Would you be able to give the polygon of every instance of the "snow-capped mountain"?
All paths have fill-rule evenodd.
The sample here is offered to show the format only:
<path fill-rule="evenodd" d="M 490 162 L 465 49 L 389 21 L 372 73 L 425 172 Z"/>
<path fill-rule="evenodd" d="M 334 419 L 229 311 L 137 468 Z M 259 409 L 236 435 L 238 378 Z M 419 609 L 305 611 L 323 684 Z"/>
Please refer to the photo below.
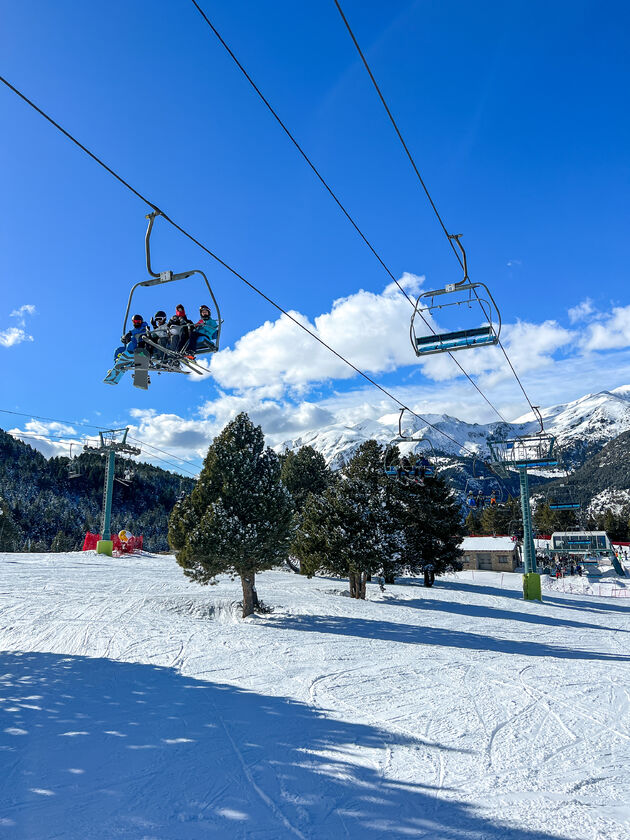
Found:
<path fill-rule="evenodd" d="M 555 435 L 567 461 L 572 465 L 582 462 L 620 434 L 630 430 L 630 385 L 625 385 L 614 389 L 584 396 L 574 401 L 541 409 L 546 431 Z M 465 456 L 471 451 L 484 458 L 489 455 L 487 441 L 498 433 L 514 436 L 535 433 L 539 428 L 538 422 L 530 412 L 509 424 L 496 422 L 485 424 L 470 423 L 444 414 L 423 414 L 431 427 L 411 415 L 405 415 L 403 431 L 428 440 L 436 453 L 454 458 Z M 304 434 L 277 447 L 278 452 L 287 449 L 296 450 L 305 445 L 311 446 L 324 455 L 331 468 L 340 468 L 364 441 L 372 438 L 381 443 L 389 443 L 398 432 L 398 413 L 385 414 L 377 420 L 366 420 L 353 425 L 333 424 Z"/>

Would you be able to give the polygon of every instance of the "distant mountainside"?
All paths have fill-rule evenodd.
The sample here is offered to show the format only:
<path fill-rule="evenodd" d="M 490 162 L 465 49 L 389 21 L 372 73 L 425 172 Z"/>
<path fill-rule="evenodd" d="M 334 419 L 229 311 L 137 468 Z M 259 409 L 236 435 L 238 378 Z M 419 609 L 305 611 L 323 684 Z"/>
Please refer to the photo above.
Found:
<path fill-rule="evenodd" d="M 577 467 L 617 436 L 630 430 L 630 384 L 612 390 L 587 395 L 575 401 L 546 408 L 542 411 L 546 430 L 554 434 L 570 467 Z M 423 414 L 435 429 L 406 413 L 405 418 L 405 429 L 428 440 L 437 454 L 459 460 L 466 455 L 463 447 L 486 459 L 489 455 L 488 438 L 505 435 L 514 436 L 532 433 L 538 430 L 538 423 L 531 413 L 509 423 L 474 424 L 443 414 Z M 384 415 L 376 421 L 368 420 L 351 425 L 334 424 L 284 442 L 277 450 L 295 450 L 307 444 L 322 453 L 331 467 L 336 468 L 342 466 L 365 440 L 374 438 L 381 443 L 388 443 L 398 432 L 398 413 Z M 445 433 L 463 445 L 455 444 L 441 432 Z"/>
<path fill-rule="evenodd" d="M 610 509 L 616 514 L 630 507 L 630 432 L 624 432 L 608 443 L 598 452 L 567 477 L 560 479 L 549 484 L 547 489 L 550 493 L 561 484 L 565 485 L 575 500 L 581 502 L 584 507 L 588 507 L 589 513 L 597 514 Z"/>
<path fill-rule="evenodd" d="M 82 476 L 71 480 L 67 474 L 68 458 L 46 459 L 40 452 L 0 430 L 0 493 L 19 529 L 21 549 L 30 539 L 33 550 L 71 550 L 81 546 L 85 530 L 99 530 L 104 467 L 101 456 L 85 453 L 78 457 Z M 542 409 L 546 430 L 556 435 L 575 496 L 594 515 L 611 509 L 616 515 L 630 508 L 630 385 Z M 423 437 L 433 447 L 432 457 L 442 475 L 459 493 L 467 489 L 499 489 L 498 479 L 478 461 L 473 472 L 473 460 L 462 447 L 488 459 L 488 437 L 514 436 L 537 432 L 538 422 L 529 414 L 512 423 L 473 424 L 442 414 L 425 416 L 435 429 L 412 417 L 405 424 L 405 431 Z M 123 527 L 144 535 L 149 550 L 167 550 L 167 521 L 181 486 L 188 492 L 195 482 L 150 465 L 118 460 L 120 468 L 127 462 L 135 471 L 135 478 L 129 487 L 115 484 L 112 527 L 116 532 Z M 389 443 L 398 431 L 398 413 L 350 425 L 335 424 L 307 433 L 275 448 L 280 452 L 308 445 L 321 452 L 333 470 L 344 465 L 364 441 L 372 438 L 383 444 Z M 533 496 L 544 485 L 551 487 L 564 480 L 562 471 L 530 475 Z M 518 496 L 518 479 L 503 481 L 504 490 Z M 402 451 L 427 451 L 428 445 L 402 444 Z M 440 433 L 444 432 L 460 443 L 456 444 Z"/>
<path fill-rule="evenodd" d="M 72 550 L 81 548 L 86 530 L 99 531 L 104 479 L 104 458 L 94 454 L 81 454 L 77 460 L 82 475 L 73 479 L 68 478 L 68 458 L 52 458 L 48 460 L 38 451 L 0 429 L 0 494 L 19 530 L 19 549 L 28 547 L 29 541 L 32 550 L 48 550 L 55 543 L 56 550 Z M 117 459 L 117 474 L 121 476 L 126 466 L 133 468 L 134 476 L 129 486 L 115 482 L 111 529 L 116 532 L 125 528 L 136 534 L 144 534 L 146 548 L 156 551 L 167 550 L 167 521 L 181 486 L 189 492 L 194 482 L 151 465 Z"/>

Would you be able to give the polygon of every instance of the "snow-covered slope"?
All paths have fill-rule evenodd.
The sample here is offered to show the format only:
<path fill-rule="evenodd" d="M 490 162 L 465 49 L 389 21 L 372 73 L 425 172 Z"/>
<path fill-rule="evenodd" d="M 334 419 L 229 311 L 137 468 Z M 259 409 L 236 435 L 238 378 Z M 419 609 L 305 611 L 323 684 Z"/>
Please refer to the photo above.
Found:
<path fill-rule="evenodd" d="M 582 460 L 623 432 L 630 430 L 630 384 L 608 391 L 587 395 L 575 401 L 546 408 L 542 411 L 546 430 L 557 436 L 558 442 L 568 454 L 579 453 Z M 349 459 L 361 443 L 372 437 L 382 443 L 389 442 L 398 432 L 398 413 L 385 415 L 377 421 L 365 421 L 349 426 L 337 424 L 304 434 L 277 447 L 279 452 L 287 448 L 295 450 L 304 445 L 309 445 L 321 452 L 333 469 L 341 466 Z M 460 456 L 463 449 L 440 432 L 445 433 L 468 449 L 484 457 L 488 456 L 487 439 L 506 427 L 503 423 L 474 424 L 446 415 L 424 415 L 434 428 L 425 425 L 418 419 L 405 415 L 405 429 L 427 438 L 436 451 L 452 456 Z M 538 423 L 530 412 L 509 424 L 508 433 L 514 436 L 538 431 Z"/>
<path fill-rule="evenodd" d="M 415 586 L 369 587 L 367 603 L 340 597 L 346 583 L 273 571 L 258 576 L 258 593 L 275 612 L 243 621 L 235 617 L 239 585 L 224 577 L 214 588 L 189 583 L 171 557 L 112 559 L 90 555 L 0 555 L 0 835 L 11 840 L 96 840 L 156 838 L 163 840 L 410 840 L 630 840 L 630 653 L 630 600 L 548 593 L 543 604 L 522 601 L 520 576 L 487 572 L 459 573 L 429 589 Z"/>

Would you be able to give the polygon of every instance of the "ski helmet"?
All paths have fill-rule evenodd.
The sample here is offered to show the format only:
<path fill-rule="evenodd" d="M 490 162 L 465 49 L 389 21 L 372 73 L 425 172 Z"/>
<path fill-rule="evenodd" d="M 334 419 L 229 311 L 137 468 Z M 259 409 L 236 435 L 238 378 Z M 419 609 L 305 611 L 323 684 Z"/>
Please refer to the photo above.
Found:
<path fill-rule="evenodd" d="M 199 311 L 200 315 L 203 311 L 207 311 L 210 315 L 211 312 L 210 307 L 206 305 L 202 305 L 199 307 Z"/>
<path fill-rule="evenodd" d="M 162 310 L 158 310 L 155 314 L 154 316 L 155 320 L 161 319 L 166 320 L 166 313 Z"/>
<path fill-rule="evenodd" d="M 143 320 L 143 319 L 142 315 L 136 314 L 134 314 L 132 320 L 134 324 L 136 323 L 141 324 Z"/>

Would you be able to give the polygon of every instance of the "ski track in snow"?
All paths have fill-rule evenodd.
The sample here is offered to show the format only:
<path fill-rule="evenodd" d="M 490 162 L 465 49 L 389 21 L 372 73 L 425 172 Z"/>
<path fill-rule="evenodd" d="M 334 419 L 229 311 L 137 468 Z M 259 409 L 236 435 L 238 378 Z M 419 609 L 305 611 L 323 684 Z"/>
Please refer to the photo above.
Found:
<path fill-rule="evenodd" d="M 239 584 L 224 577 L 217 586 L 200 587 L 187 581 L 171 557 L 113 559 L 77 554 L 0 556 L 0 836 L 25 840 L 132 838 L 182 840 L 212 837 L 260 840 L 382 840 L 399 837 L 432 840 L 630 840 L 630 604 L 618 599 L 546 591 L 543 605 L 520 600 L 521 576 L 480 572 L 451 575 L 427 590 L 416 585 L 370 586 L 366 603 L 339 596 L 346 583 L 274 571 L 258 576 L 258 591 L 275 612 L 242 621 L 238 616 Z"/>

